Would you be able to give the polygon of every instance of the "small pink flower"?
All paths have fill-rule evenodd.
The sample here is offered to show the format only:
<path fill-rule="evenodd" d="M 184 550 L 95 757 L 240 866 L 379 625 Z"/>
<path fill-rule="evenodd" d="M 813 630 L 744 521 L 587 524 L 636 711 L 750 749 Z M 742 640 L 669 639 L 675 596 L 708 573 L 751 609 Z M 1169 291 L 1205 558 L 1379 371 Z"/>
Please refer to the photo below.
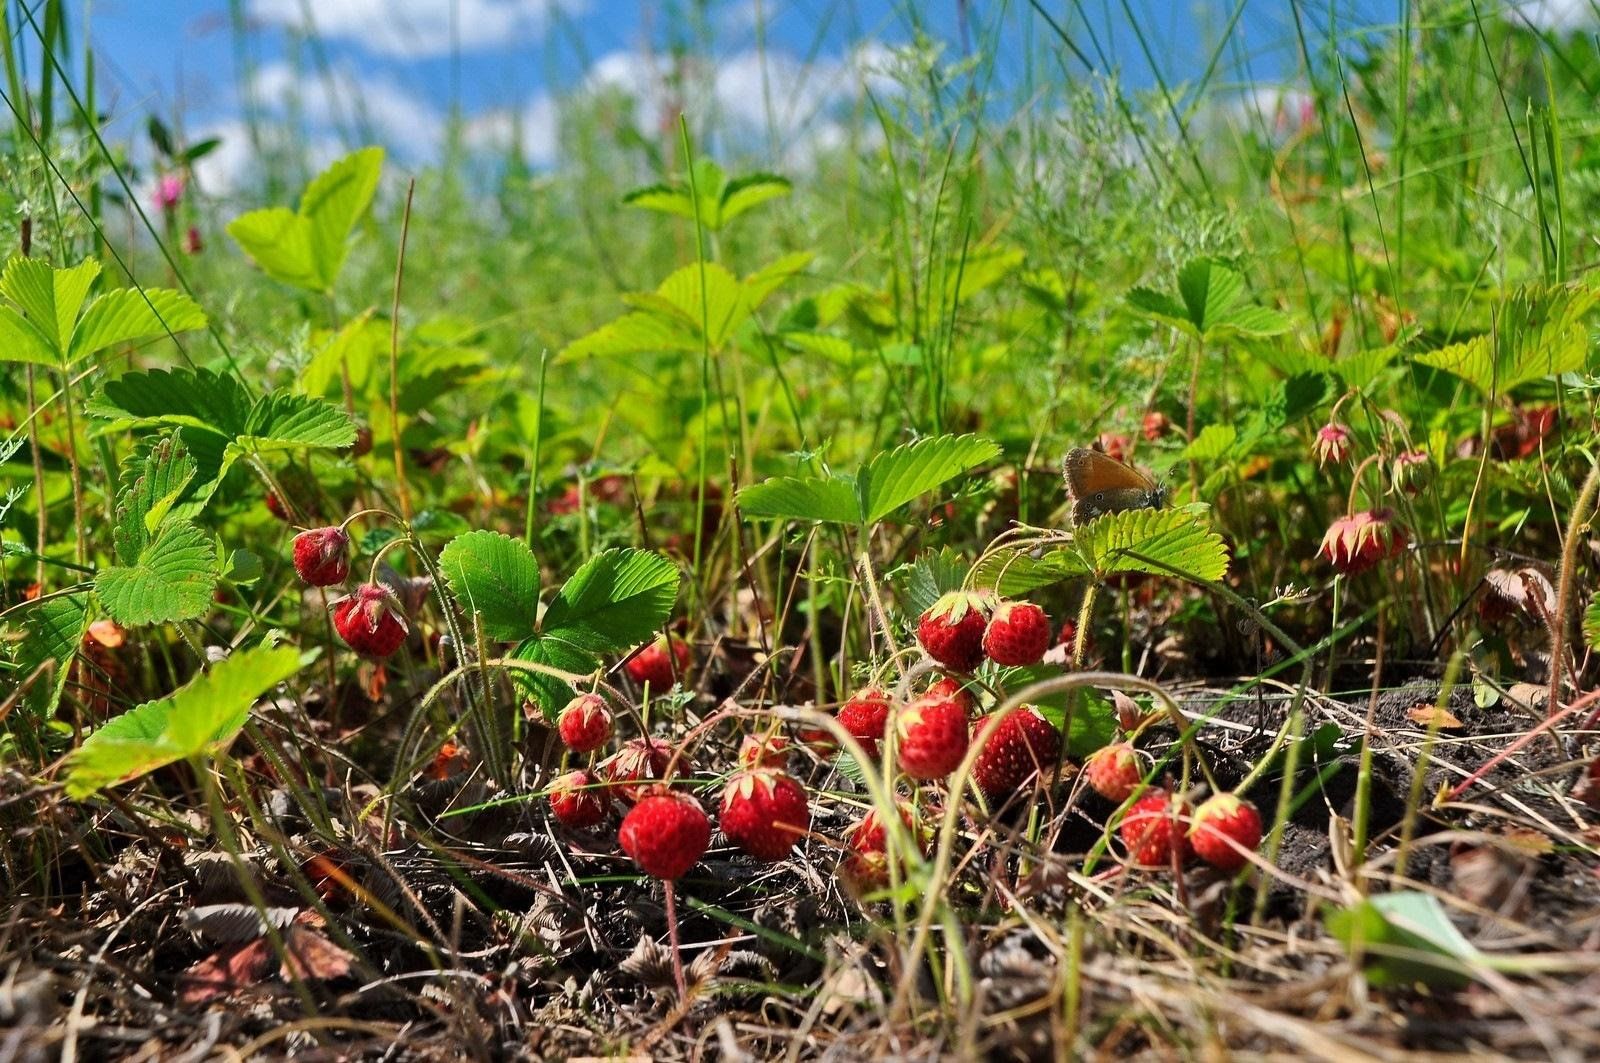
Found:
<path fill-rule="evenodd" d="M 172 212 L 182 200 L 184 189 L 184 181 L 181 175 L 170 173 L 161 176 L 158 180 L 153 196 L 153 205 L 163 212 Z"/>
<path fill-rule="evenodd" d="M 1313 443 L 1312 452 L 1319 465 L 1324 465 L 1331 461 L 1336 464 L 1341 463 L 1347 458 L 1350 450 L 1350 432 L 1346 426 L 1337 422 L 1329 422 L 1320 428 Z"/>
<path fill-rule="evenodd" d="M 1319 548 L 1318 555 L 1328 561 L 1340 574 L 1353 575 L 1374 568 L 1379 562 L 1402 553 L 1410 541 L 1405 529 L 1394 521 L 1392 511 L 1382 508 L 1339 517 L 1328 529 Z"/>

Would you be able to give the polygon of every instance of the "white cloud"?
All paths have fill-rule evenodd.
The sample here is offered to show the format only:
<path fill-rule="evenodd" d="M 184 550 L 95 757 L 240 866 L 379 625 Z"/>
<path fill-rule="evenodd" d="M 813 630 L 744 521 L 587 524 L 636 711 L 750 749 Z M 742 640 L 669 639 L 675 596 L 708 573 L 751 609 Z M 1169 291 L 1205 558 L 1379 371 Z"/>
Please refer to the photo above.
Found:
<path fill-rule="evenodd" d="M 367 129 L 402 155 L 414 158 L 426 157 L 439 149 L 446 121 L 438 109 L 385 74 L 357 75 L 347 70 L 336 70 L 327 75 L 303 75 L 284 62 L 265 64 L 256 73 L 251 87 L 258 104 L 274 114 L 287 114 L 291 106 L 297 107 L 307 126 L 314 131 L 364 133 Z"/>
<path fill-rule="evenodd" d="M 452 48 L 452 4 L 455 8 L 455 28 L 462 51 L 502 48 L 542 35 L 551 17 L 558 12 L 570 16 L 581 14 L 590 7 L 590 0 L 250 0 L 249 13 L 262 21 L 309 30 L 327 37 L 347 40 L 373 52 L 409 57 L 447 54 Z M 312 12 L 308 26 L 306 12 Z"/>
<path fill-rule="evenodd" d="M 1509 20 L 1523 23 L 1536 30 L 1563 33 L 1584 29 L 1593 26 L 1600 21 L 1600 9 L 1590 0 L 1514 0 L 1504 10 L 1504 15 Z"/>
<path fill-rule="evenodd" d="M 520 108 L 491 110 L 469 118 L 464 125 L 463 136 L 467 144 L 473 147 L 500 150 L 508 148 L 515 142 L 520 144 L 524 159 L 534 166 L 550 166 L 557 160 L 559 141 L 559 105 L 551 96 L 542 93 Z"/>

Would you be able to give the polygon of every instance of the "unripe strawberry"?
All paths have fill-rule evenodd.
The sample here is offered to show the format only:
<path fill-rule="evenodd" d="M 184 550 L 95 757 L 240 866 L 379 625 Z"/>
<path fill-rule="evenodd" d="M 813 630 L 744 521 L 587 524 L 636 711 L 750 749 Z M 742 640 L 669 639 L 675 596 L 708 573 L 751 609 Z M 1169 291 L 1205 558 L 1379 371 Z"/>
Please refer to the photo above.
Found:
<path fill-rule="evenodd" d="M 301 580 L 312 586 L 322 587 L 341 583 L 348 579 L 350 538 L 342 527 L 330 526 L 302 531 L 294 538 L 292 545 L 294 566 Z"/>
<path fill-rule="evenodd" d="M 1350 451 L 1350 430 L 1344 425 L 1337 422 L 1329 422 L 1319 429 L 1313 443 L 1312 452 L 1319 465 L 1325 465 L 1330 462 L 1336 464 L 1343 463 Z"/>
<path fill-rule="evenodd" d="M 1223 871 L 1236 871 L 1249 861 L 1245 852 L 1255 850 L 1262 838 L 1262 822 L 1258 811 L 1253 804 L 1232 794 L 1216 794 L 1201 804 L 1193 815 L 1193 822 L 1188 833 L 1189 842 L 1196 854 L 1207 863 Z"/>
<path fill-rule="evenodd" d="M 1128 850 L 1130 862 L 1141 867 L 1168 867 L 1175 847 L 1180 863 L 1187 854 L 1186 830 L 1190 811 L 1187 803 L 1175 798 L 1164 789 L 1153 789 L 1135 803 L 1120 823 L 1120 835 Z"/>
<path fill-rule="evenodd" d="M 709 844 L 711 830 L 709 821 L 698 802 L 690 796 L 659 786 L 647 794 L 628 812 L 619 829 L 618 840 L 621 848 L 646 874 L 658 879 L 674 880 L 683 876 L 704 854 Z"/>
<path fill-rule="evenodd" d="M 381 659 L 392 655 L 404 642 L 409 632 L 409 626 L 398 599 L 386 585 L 374 583 L 360 585 L 352 594 L 339 598 L 333 605 L 332 616 L 334 627 L 341 638 L 358 653 Z"/>
<path fill-rule="evenodd" d="M 570 750 L 579 753 L 589 752 L 602 746 L 609 739 L 612 729 L 612 718 L 604 698 L 596 693 L 583 693 L 573 698 L 562 710 L 557 719 L 558 731 L 563 742 Z"/>
<path fill-rule="evenodd" d="M 587 771 L 579 770 L 566 773 L 553 780 L 549 788 L 548 799 L 552 813 L 561 824 L 571 829 L 583 829 L 595 826 L 604 820 L 612 802 L 606 791 L 597 785 L 598 781 Z"/>
<path fill-rule="evenodd" d="M 1404 551 L 1409 541 L 1405 528 L 1394 520 L 1393 512 L 1384 507 L 1337 518 L 1326 532 L 1318 551 L 1338 572 L 1348 575 L 1359 574 Z"/>
<path fill-rule="evenodd" d="M 661 693 L 670 689 L 675 681 L 685 676 L 691 661 L 691 649 L 685 641 L 675 636 L 659 638 L 641 650 L 628 661 L 625 667 L 627 674 L 641 686 L 648 684 L 653 691 Z"/>
<path fill-rule="evenodd" d="M 879 755 L 879 744 L 883 739 L 891 704 L 889 695 L 877 687 L 869 687 L 857 692 L 839 708 L 838 717 L 839 724 L 860 743 L 867 754 L 875 758 Z"/>
<path fill-rule="evenodd" d="M 952 592 L 941 597 L 919 619 L 917 637 L 926 652 L 943 666 L 958 671 L 970 671 L 983 660 L 983 638 L 988 619 L 990 597 L 981 593 Z"/>
<path fill-rule="evenodd" d="M 764 769 L 737 773 L 723 789 L 719 825 L 728 839 L 748 854 L 762 861 L 773 862 L 784 859 L 809 829 L 810 817 L 805 789 L 794 778 L 779 770 Z"/>
<path fill-rule="evenodd" d="M 1007 666 L 1027 666 L 1039 663 L 1050 644 L 1050 620 L 1042 608 L 1030 602 L 1004 602 L 996 608 L 983 635 L 982 646 L 984 651 L 993 662 Z"/>
<path fill-rule="evenodd" d="M 1060 732 L 1032 706 L 1024 706 L 1014 711 L 995 727 L 994 716 L 981 717 L 974 726 L 973 742 L 980 745 L 980 751 L 973 765 L 972 777 L 991 807 L 1000 805 L 1037 772 L 1041 778 L 1049 778 L 1055 769 L 1060 750 Z"/>
<path fill-rule="evenodd" d="M 774 733 L 766 736 L 747 735 L 743 739 L 737 754 L 737 760 L 741 768 L 753 770 L 763 768 L 782 769 L 787 765 L 791 744 L 786 736 Z"/>
<path fill-rule="evenodd" d="M 928 781 L 945 778 L 959 765 L 969 744 L 967 708 L 958 697 L 935 695 L 929 692 L 911 703 L 896 716 L 897 752 L 900 768 L 913 779 Z"/>
<path fill-rule="evenodd" d="M 1128 798 L 1143 779 L 1144 769 L 1139 753 L 1132 744 L 1124 741 L 1110 744 L 1091 754 L 1084 764 L 1083 775 L 1086 782 L 1093 790 L 1109 801 L 1120 804 Z"/>

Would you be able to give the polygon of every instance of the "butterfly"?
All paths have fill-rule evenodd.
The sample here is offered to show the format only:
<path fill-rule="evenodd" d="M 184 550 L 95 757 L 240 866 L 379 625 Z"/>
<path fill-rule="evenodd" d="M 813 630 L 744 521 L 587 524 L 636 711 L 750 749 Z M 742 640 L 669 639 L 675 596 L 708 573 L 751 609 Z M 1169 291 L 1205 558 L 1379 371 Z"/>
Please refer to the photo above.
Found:
<path fill-rule="evenodd" d="M 1074 525 L 1083 525 L 1095 518 L 1110 513 L 1143 508 L 1161 508 L 1166 504 L 1167 489 L 1139 471 L 1097 450 L 1079 447 L 1068 452 L 1063 461 L 1063 473 L 1069 497 L 1072 503 L 1071 515 Z"/>

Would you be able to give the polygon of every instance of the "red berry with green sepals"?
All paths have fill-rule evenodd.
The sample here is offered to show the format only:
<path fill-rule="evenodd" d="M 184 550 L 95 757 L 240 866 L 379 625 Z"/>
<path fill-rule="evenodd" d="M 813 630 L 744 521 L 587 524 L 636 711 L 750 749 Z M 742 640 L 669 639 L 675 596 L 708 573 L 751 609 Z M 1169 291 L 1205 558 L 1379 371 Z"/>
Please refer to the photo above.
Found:
<path fill-rule="evenodd" d="M 348 577 L 350 569 L 349 560 L 350 539 L 343 527 L 331 526 L 303 531 L 294 538 L 292 545 L 294 566 L 301 580 L 312 586 L 323 587 L 343 583 Z"/>
<path fill-rule="evenodd" d="M 618 839 L 621 849 L 649 876 L 668 881 L 680 878 L 703 856 L 709 844 L 711 831 L 710 822 L 699 804 L 694 798 L 663 786 L 654 788 L 642 797 L 626 815 L 619 830 Z"/>
<path fill-rule="evenodd" d="M 775 733 L 762 736 L 750 735 L 744 736 L 737 754 L 737 762 L 742 769 L 752 770 L 764 768 L 781 769 L 786 767 L 792 743 L 785 735 Z"/>
<path fill-rule="evenodd" d="M 952 699 L 958 702 L 969 715 L 976 708 L 977 702 L 973 695 L 966 688 L 962 681 L 953 677 L 944 677 L 931 684 L 925 691 L 923 696 Z"/>
<path fill-rule="evenodd" d="M 883 738 L 892 701 L 887 693 L 877 687 L 869 687 L 857 692 L 841 706 L 838 712 L 838 720 L 841 726 L 859 742 L 868 755 L 875 758 L 879 755 L 879 745 Z"/>
<path fill-rule="evenodd" d="M 691 651 L 687 642 L 675 636 L 659 638 L 641 650 L 628 661 L 625 667 L 627 674 L 641 686 L 649 685 L 656 692 L 665 692 L 677 681 L 685 676 L 691 661 Z"/>
<path fill-rule="evenodd" d="M 574 829 L 585 829 L 595 826 L 604 820 L 612 803 L 609 794 L 598 785 L 598 780 L 587 771 L 577 770 L 561 775 L 551 782 L 548 795 L 551 812 L 562 825 Z"/>
<path fill-rule="evenodd" d="M 810 816 L 805 789 L 783 770 L 760 769 L 739 772 L 729 781 L 722 793 L 719 825 L 728 839 L 745 852 L 761 861 L 774 862 L 784 859 L 810 828 Z"/>
<path fill-rule="evenodd" d="M 585 753 L 597 749 L 609 739 L 612 731 L 612 718 L 604 698 L 593 692 L 578 695 L 569 702 L 558 716 L 557 729 L 563 742 L 572 752 Z"/>
<path fill-rule="evenodd" d="M 958 671 L 970 671 L 983 661 L 983 639 L 991 603 L 990 596 L 978 593 L 952 592 L 944 595 L 920 617 L 917 632 L 918 640 L 930 657 L 946 667 Z"/>
<path fill-rule="evenodd" d="M 1190 810 L 1186 802 L 1175 798 L 1164 789 L 1154 789 L 1136 802 L 1123 818 L 1119 830 L 1121 838 L 1128 850 L 1130 863 L 1144 867 L 1169 867 L 1175 849 L 1180 863 L 1187 854 L 1186 830 L 1190 821 Z"/>
<path fill-rule="evenodd" d="M 983 650 L 994 663 L 1006 666 L 1027 666 L 1039 663 L 1050 645 L 1051 630 L 1049 617 L 1041 607 L 1029 602 L 1004 602 L 995 608 L 982 639 Z"/>
<path fill-rule="evenodd" d="M 969 718 L 967 708 L 959 696 L 941 696 L 930 692 L 910 703 L 896 716 L 897 752 L 900 769 L 915 780 L 930 781 L 945 778 L 958 766 L 965 755 L 969 742 Z"/>
<path fill-rule="evenodd" d="M 351 594 L 337 600 L 332 607 L 332 619 L 336 632 L 351 648 L 364 655 L 381 659 L 392 655 L 405 640 L 409 632 L 409 625 L 397 596 L 384 584 L 368 583 L 360 586 Z"/>
<path fill-rule="evenodd" d="M 1247 852 L 1255 851 L 1262 837 L 1262 822 L 1259 812 L 1252 803 L 1233 794 L 1217 794 L 1201 804 L 1194 812 L 1188 838 L 1191 848 L 1205 862 L 1223 871 L 1236 871 L 1248 862 Z"/>
<path fill-rule="evenodd" d="M 838 874 L 847 888 L 857 896 L 888 888 L 890 881 L 887 830 L 876 809 L 872 809 L 848 828 L 844 837 L 844 856 L 838 868 Z M 910 806 L 902 802 L 897 804 L 897 810 L 904 825 L 925 855 L 927 851 L 927 841 Z"/>
<path fill-rule="evenodd" d="M 1032 706 L 1022 706 L 995 725 L 993 715 L 980 718 L 975 724 L 973 742 L 981 746 L 972 770 L 973 779 L 991 806 L 997 806 L 1016 792 L 1036 771 L 1041 778 L 1047 778 L 1054 772 L 1060 751 L 1060 732 Z"/>
<path fill-rule="evenodd" d="M 1083 772 L 1084 779 L 1093 790 L 1109 801 L 1120 804 L 1130 796 L 1142 780 L 1145 772 L 1139 753 L 1131 743 L 1123 741 L 1110 744 L 1098 750 L 1085 761 Z"/>

